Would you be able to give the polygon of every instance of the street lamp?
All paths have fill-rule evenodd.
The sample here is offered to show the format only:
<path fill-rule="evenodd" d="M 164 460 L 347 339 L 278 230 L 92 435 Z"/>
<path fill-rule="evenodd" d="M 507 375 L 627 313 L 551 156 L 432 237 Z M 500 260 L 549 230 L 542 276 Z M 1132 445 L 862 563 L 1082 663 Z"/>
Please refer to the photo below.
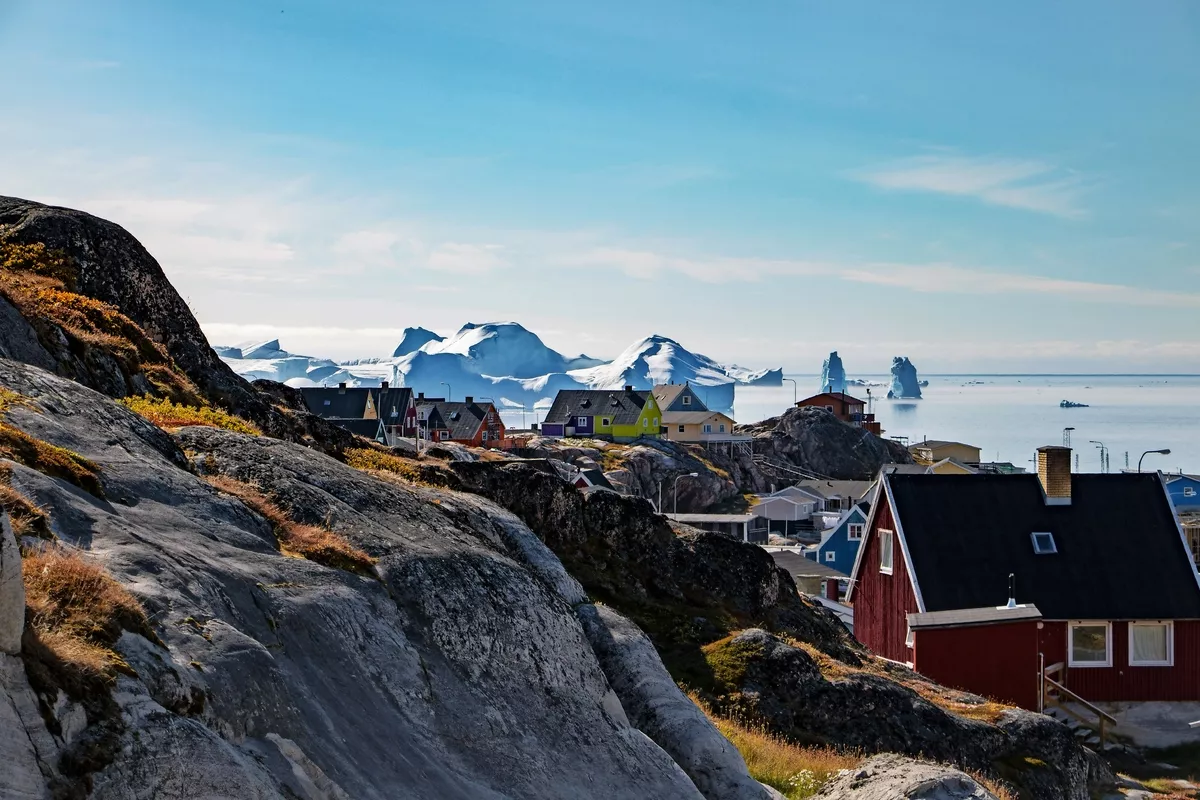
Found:
<path fill-rule="evenodd" d="M 782 378 L 783 381 L 793 382 L 794 394 L 794 406 L 798 401 L 798 387 L 797 383 L 794 379 Z"/>
<path fill-rule="evenodd" d="M 447 386 L 447 395 L 446 400 L 449 401 L 451 400 L 451 386 L 448 382 L 442 381 L 441 384 Z"/>
<path fill-rule="evenodd" d="M 697 472 L 692 472 L 694 473 L 682 474 L 674 478 L 673 490 L 673 514 L 677 514 L 677 501 L 678 481 L 684 477 L 695 478 L 699 477 Z"/>
<path fill-rule="evenodd" d="M 1150 450 L 1143 452 L 1140 458 L 1139 458 L 1137 471 L 1141 473 L 1142 459 L 1148 454 L 1152 454 L 1169 455 L 1172 450 L 1164 448 L 1165 449 Z"/>

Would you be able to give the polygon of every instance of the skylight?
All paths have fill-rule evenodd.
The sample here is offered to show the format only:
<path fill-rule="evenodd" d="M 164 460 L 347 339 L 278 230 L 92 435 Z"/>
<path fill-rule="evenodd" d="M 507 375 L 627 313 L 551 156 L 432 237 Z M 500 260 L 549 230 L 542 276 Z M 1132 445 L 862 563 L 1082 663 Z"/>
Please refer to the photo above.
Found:
<path fill-rule="evenodd" d="M 1057 552 L 1055 541 L 1053 535 L 1048 532 L 1032 532 L 1031 537 L 1035 554 L 1053 554 Z"/>

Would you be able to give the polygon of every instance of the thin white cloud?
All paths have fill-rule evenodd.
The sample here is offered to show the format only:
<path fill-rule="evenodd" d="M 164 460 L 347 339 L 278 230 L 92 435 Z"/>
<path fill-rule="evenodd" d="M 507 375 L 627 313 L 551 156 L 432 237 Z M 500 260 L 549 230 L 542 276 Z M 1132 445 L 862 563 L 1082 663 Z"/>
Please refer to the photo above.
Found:
<path fill-rule="evenodd" d="M 927 192 L 975 198 L 989 204 L 1015 208 L 1078 220 L 1088 215 L 1078 202 L 1087 187 L 1081 178 L 1056 166 L 1035 160 L 951 155 L 930 155 L 905 159 L 862 169 L 849 174 L 854 179 L 886 190 Z"/>

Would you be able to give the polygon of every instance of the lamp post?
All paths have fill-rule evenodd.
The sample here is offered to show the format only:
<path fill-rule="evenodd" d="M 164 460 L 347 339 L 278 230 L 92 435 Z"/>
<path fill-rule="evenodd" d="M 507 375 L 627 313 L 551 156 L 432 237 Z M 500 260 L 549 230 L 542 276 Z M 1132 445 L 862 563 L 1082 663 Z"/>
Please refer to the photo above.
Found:
<path fill-rule="evenodd" d="M 1165 449 L 1150 450 L 1143 452 L 1140 458 L 1139 458 L 1137 471 L 1140 473 L 1142 470 L 1142 459 L 1148 454 L 1152 454 L 1169 455 L 1172 450 L 1164 448 Z"/>
<path fill-rule="evenodd" d="M 699 473 L 693 472 L 694 473 L 682 474 L 674 478 L 673 491 L 673 514 L 677 514 L 677 500 L 678 482 L 682 477 L 697 478 Z"/>
<path fill-rule="evenodd" d="M 798 387 L 797 383 L 794 379 L 782 378 L 783 381 L 793 382 L 794 396 L 794 406 L 798 401 Z"/>
<path fill-rule="evenodd" d="M 451 386 L 448 382 L 442 381 L 441 384 L 447 386 L 447 395 L 446 400 L 449 401 L 452 399 L 451 394 Z"/>

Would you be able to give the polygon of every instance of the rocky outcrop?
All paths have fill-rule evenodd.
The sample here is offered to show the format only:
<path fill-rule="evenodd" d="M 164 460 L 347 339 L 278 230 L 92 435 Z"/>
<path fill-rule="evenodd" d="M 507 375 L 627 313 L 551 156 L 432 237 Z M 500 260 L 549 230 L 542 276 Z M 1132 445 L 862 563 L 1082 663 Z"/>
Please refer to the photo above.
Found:
<path fill-rule="evenodd" d="M 781 416 L 748 426 L 739 427 L 739 431 L 751 433 L 754 438 L 754 452 L 763 475 L 783 483 L 794 483 L 798 475 L 771 465 L 797 468 L 820 476 L 838 479 L 872 479 L 885 463 L 912 463 L 912 457 L 902 445 L 841 421 L 824 409 L 804 407 L 790 409 Z"/>
<path fill-rule="evenodd" d="M 960 771 L 896 755 L 880 755 L 869 760 L 856 769 L 847 770 L 828 783 L 816 797 L 829 800 L 996 800 L 995 796 L 971 777 Z"/>
<path fill-rule="evenodd" d="M 924 685 L 941 693 L 954 694 L 898 667 L 890 667 L 892 675 L 850 670 L 836 678 L 826 677 L 814 656 L 764 630 L 744 630 L 708 656 L 715 668 L 713 688 L 718 705 L 742 718 L 756 721 L 770 730 L 795 741 L 846 748 L 869 753 L 890 752 L 951 764 L 983 774 L 999 775 L 1035 797 L 1086 800 L 1091 790 L 1111 782 L 1111 774 L 1095 768 L 1094 757 L 1076 743 L 1068 728 L 1047 717 L 1015 709 L 1003 711 L 993 723 L 952 713 L 921 695 L 912 687 Z M 964 695 L 955 699 L 982 704 L 983 699 Z"/>
<path fill-rule="evenodd" d="M 352 469 L 317 452 L 278 440 L 194 427 L 173 439 L 91 390 L 27 366 L 0 360 L 0 385 L 30 398 L 34 408 L 10 408 L 7 421 L 39 439 L 74 450 L 99 465 L 107 501 L 12 464 L 12 484 L 49 512 L 51 528 L 66 543 L 86 549 L 142 601 L 161 644 L 127 633 L 117 645 L 133 674 L 119 676 L 109 698 L 114 715 L 103 719 L 88 711 L 85 728 L 37 758 L 44 775 L 70 766 L 69 780 L 90 782 L 95 797 L 292 797 L 417 798 L 700 797 L 696 787 L 666 752 L 628 722 L 573 609 L 583 593 L 525 524 L 482 498 L 394 484 Z M 186 467 L 253 483 L 294 520 L 325 526 L 377 559 L 375 576 L 364 577 L 282 554 L 270 525 L 235 498 L 219 493 Z M 30 726 L 8 716 L 0 740 L 29 739 Z M 102 725 L 116 738 L 101 751 L 89 745 Z M 59 700 L 43 686 L 41 704 L 52 709 Z"/>
<path fill-rule="evenodd" d="M 98 301 L 125 316 L 140 329 L 128 332 L 135 339 L 119 347 L 106 347 L 93 337 L 76 335 L 58 320 L 42 316 L 31 320 L 0 294 L 0 355 L 48 369 L 113 397 L 156 392 L 156 379 L 150 370 L 130 372 L 129 362 L 138 360 L 119 348 L 150 357 L 153 369 L 186 377 L 206 400 L 254 422 L 268 434 L 338 452 L 349 440 L 345 432 L 304 411 L 276 409 L 271 397 L 262 395 L 237 376 L 214 352 L 184 300 L 167 279 L 158 263 L 133 236 L 117 224 L 82 212 L 9 197 L 0 197 L 0 240 L 19 245 L 40 244 L 68 261 L 69 294 L 86 299 L 74 313 L 104 317 L 106 309 L 86 307 L 86 300 Z M 124 320 L 110 320 L 106 324 L 123 328 Z M 163 346 L 166 358 L 155 352 L 155 345 Z"/>
<path fill-rule="evenodd" d="M 891 366 L 891 382 L 887 397 L 891 399 L 918 399 L 922 398 L 921 384 L 915 367 L 907 357 L 894 357 Z"/>

